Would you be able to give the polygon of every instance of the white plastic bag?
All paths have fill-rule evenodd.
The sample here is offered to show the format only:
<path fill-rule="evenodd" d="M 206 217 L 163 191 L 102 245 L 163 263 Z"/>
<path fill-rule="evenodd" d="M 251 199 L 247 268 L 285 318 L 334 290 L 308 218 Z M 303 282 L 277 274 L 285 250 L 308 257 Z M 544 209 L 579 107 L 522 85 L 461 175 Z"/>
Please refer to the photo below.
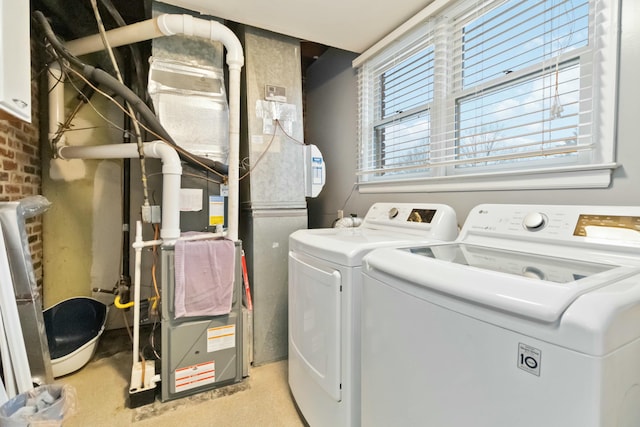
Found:
<path fill-rule="evenodd" d="M 76 409 L 76 393 L 74 387 L 67 385 L 51 384 L 53 385 L 42 385 L 14 397 L 0 407 L 0 427 L 61 427 L 63 420 L 74 414 Z"/>

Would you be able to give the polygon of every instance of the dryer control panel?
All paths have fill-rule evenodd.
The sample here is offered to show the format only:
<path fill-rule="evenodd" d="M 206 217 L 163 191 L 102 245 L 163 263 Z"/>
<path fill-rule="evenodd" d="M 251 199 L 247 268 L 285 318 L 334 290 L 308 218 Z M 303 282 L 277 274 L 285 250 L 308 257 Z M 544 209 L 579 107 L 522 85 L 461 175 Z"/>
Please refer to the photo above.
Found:
<path fill-rule="evenodd" d="M 417 232 L 433 239 L 447 241 L 455 239 L 458 232 L 457 221 L 455 211 L 449 206 L 440 204 L 418 203 L 381 203 L 374 203 L 367 213 L 361 226 L 367 228 L 393 230 L 405 233 Z"/>

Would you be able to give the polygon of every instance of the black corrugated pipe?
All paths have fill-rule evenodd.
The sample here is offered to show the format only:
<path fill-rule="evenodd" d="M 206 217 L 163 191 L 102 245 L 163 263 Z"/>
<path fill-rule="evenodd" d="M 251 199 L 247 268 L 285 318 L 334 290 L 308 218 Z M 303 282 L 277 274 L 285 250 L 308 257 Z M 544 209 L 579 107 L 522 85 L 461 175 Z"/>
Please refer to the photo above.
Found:
<path fill-rule="evenodd" d="M 133 71 L 136 77 L 137 93 L 152 110 L 153 106 L 150 101 L 150 98 L 146 89 L 146 83 L 143 71 L 143 67 L 144 67 L 141 53 L 138 44 L 130 44 L 128 47 L 131 54 L 132 61 L 134 66 Z M 127 24 L 117 9 L 113 4 L 111 0 L 100 0 L 101 3 L 115 22 L 117 26 L 122 27 L 126 26 Z M 131 78 L 128 83 L 131 87 Z"/>
<path fill-rule="evenodd" d="M 144 121 L 154 134 L 161 139 L 174 147 L 178 146 L 161 124 L 155 115 L 147 105 L 132 91 L 108 73 L 98 68 L 85 64 L 67 51 L 54 34 L 45 16 L 39 11 L 35 11 L 34 15 L 45 36 L 57 53 L 65 58 L 73 65 L 78 68 L 80 73 L 86 78 L 99 84 L 111 90 L 130 104 L 133 109 L 139 113 Z M 177 152 L 182 160 L 190 164 L 198 169 L 203 169 L 203 164 L 207 167 L 223 175 L 228 175 L 228 165 L 199 156 L 191 154 L 184 155 L 184 149 L 180 148 Z"/>

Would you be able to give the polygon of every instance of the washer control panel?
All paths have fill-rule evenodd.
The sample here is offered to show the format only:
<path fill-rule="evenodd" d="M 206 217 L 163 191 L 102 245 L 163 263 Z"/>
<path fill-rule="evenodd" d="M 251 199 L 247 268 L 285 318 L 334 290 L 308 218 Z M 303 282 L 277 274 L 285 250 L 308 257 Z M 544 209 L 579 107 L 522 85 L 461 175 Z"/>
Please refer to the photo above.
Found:
<path fill-rule="evenodd" d="M 528 205 L 495 205 L 487 204 L 478 206 L 471 210 L 463 227 L 461 234 L 497 234 L 514 237 L 519 236 L 528 236 L 532 238 L 571 240 L 589 238 L 606 240 L 612 243 L 621 242 L 630 243 L 634 245 L 640 244 L 640 207 L 631 206 L 623 207 L 555 205 L 546 206 Z"/>
<path fill-rule="evenodd" d="M 578 217 L 578 221 L 574 230 L 574 235 L 588 237 L 597 234 L 604 238 L 608 234 L 610 238 L 616 238 L 616 236 L 627 235 L 633 236 L 635 233 L 640 232 L 640 216 L 599 215 L 595 214 L 582 214 Z"/>
<path fill-rule="evenodd" d="M 534 231 L 542 229 L 546 225 L 547 221 L 546 216 L 542 213 L 538 212 L 531 212 L 526 215 L 523 220 L 523 224 L 524 228 L 530 231 Z"/>

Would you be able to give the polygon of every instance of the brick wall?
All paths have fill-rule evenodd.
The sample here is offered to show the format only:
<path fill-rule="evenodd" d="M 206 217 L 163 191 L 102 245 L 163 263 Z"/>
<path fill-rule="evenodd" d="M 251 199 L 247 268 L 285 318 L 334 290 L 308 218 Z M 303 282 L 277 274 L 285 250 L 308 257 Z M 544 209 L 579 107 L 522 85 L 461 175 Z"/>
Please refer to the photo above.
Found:
<path fill-rule="evenodd" d="M 41 194 L 41 166 L 39 137 L 38 88 L 36 61 L 32 61 L 32 123 L 26 123 L 0 110 L 0 201 L 16 201 L 29 196 Z M 40 215 L 27 220 L 27 231 L 36 279 L 40 289 L 42 282 L 42 257 L 43 253 L 42 236 L 42 219 Z M 31 58 L 35 58 L 34 51 Z"/>

